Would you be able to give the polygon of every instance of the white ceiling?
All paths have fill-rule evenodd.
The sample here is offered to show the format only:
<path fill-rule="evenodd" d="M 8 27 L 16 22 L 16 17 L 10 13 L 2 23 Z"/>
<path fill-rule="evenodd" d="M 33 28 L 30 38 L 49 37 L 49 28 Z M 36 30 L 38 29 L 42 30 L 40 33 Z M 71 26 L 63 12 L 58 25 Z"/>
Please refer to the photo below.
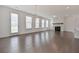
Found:
<path fill-rule="evenodd" d="M 79 14 L 79 6 L 77 5 L 69 5 L 71 6 L 67 5 L 7 5 L 7 6 L 15 9 L 25 11 L 23 12 L 28 12 L 34 14 L 38 14 L 36 15 L 42 16 L 48 18 L 54 17 L 52 16 L 54 15 L 60 16 L 63 15 L 70 15 Z M 66 9 L 67 6 L 71 7 L 68 9 Z"/>

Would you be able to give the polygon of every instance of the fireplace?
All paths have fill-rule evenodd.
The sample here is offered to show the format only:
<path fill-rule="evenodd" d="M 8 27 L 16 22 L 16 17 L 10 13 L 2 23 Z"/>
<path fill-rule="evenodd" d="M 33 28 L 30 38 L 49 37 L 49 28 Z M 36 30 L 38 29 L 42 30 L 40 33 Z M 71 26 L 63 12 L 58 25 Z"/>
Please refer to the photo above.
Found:
<path fill-rule="evenodd" d="M 61 27 L 59 26 L 55 26 L 55 31 L 61 31 Z"/>

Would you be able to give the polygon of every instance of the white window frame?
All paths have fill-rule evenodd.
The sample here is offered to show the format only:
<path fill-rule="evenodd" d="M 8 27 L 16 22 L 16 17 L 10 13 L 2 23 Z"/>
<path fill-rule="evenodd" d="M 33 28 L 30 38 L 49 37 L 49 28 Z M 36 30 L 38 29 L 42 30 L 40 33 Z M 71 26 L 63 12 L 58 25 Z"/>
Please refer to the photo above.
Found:
<path fill-rule="evenodd" d="M 50 26 L 53 27 L 53 20 L 54 19 L 50 20 Z"/>
<path fill-rule="evenodd" d="M 32 17 L 30 16 L 26 16 L 26 29 L 32 29 Z M 30 21 L 29 22 L 29 20 L 30 20 Z"/>
<path fill-rule="evenodd" d="M 37 18 L 35 20 L 35 28 L 40 28 L 40 20 L 41 19 Z"/>
<path fill-rule="evenodd" d="M 43 18 L 41 21 L 41 27 L 44 28 L 45 26 L 45 20 Z"/>
<path fill-rule="evenodd" d="M 49 21 L 47 19 L 45 25 L 47 29 L 49 26 Z"/>
<path fill-rule="evenodd" d="M 11 33 L 17 33 L 18 31 L 18 14 L 16 13 L 12 13 L 10 14 L 11 18 L 10 22 L 11 20 Z M 13 30 L 14 25 L 15 27 Z M 15 19 L 12 18 L 15 17 Z M 13 22 L 14 21 L 16 22 Z M 14 32 L 14 30 L 15 30 L 15 31 Z"/>

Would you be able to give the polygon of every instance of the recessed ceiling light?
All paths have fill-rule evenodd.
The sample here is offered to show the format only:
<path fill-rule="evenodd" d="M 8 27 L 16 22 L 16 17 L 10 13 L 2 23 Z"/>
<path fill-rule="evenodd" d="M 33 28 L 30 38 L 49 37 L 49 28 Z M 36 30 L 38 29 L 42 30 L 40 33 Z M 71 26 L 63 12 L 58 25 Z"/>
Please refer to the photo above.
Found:
<path fill-rule="evenodd" d="M 67 6 L 66 9 L 69 9 L 70 7 L 71 6 Z"/>

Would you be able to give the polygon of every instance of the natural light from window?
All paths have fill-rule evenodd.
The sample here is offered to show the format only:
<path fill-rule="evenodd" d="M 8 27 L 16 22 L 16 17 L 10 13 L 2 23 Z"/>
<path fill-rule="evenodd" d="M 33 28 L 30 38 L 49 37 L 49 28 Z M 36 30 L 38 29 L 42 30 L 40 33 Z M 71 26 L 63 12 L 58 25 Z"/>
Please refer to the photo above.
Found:
<path fill-rule="evenodd" d="M 46 20 L 42 19 L 42 25 L 41 23 L 42 27 L 43 29 L 44 27 L 45 21 Z"/>
<path fill-rule="evenodd" d="M 35 24 L 35 28 L 39 28 L 39 20 L 41 19 L 37 18 L 36 17 Z"/>
<path fill-rule="evenodd" d="M 48 20 L 46 20 L 46 27 L 48 27 Z"/>
<path fill-rule="evenodd" d="M 11 33 L 15 33 L 18 32 L 18 14 L 12 13 L 11 14 Z"/>
<path fill-rule="evenodd" d="M 28 16 L 26 16 L 26 29 L 31 29 L 32 27 L 32 17 Z"/>

